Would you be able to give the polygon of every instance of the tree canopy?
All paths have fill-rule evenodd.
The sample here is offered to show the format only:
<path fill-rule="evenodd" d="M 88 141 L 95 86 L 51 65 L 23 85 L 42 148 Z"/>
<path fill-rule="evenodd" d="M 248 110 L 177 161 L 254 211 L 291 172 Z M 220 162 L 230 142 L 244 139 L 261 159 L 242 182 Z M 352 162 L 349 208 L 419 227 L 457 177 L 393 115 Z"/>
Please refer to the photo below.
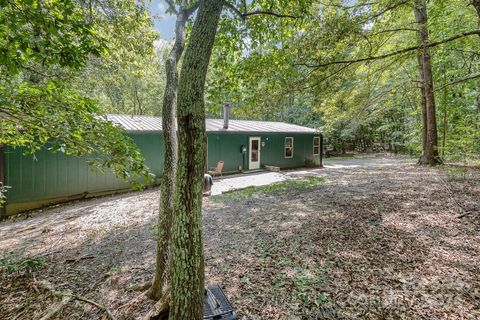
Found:
<path fill-rule="evenodd" d="M 159 36 L 152 28 L 152 22 L 143 4 L 135 1 L 123 1 L 107 0 L 93 3 L 73 0 L 31 1 L 1 1 L 0 26 L 0 100 L 1 130 L 0 143 L 24 148 L 25 152 L 33 153 L 46 144 L 50 150 L 73 155 L 86 155 L 94 166 L 111 168 L 118 176 L 138 182 L 137 177 L 151 178 L 150 174 L 136 145 L 117 127 L 106 121 L 102 114 L 113 109 L 102 102 L 105 96 L 113 97 L 112 91 L 122 92 L 122 107 L 128 109 L 132 103 L 136 109 L 146 112 L 148 105 L 156 105 L 155 98 L 145 96 L 147 83 L 154 85 L 154 81 L 161 81 L 160 75 L 143 67 L 156 68 L 153 41 Z M 139 34 L 150 36 L 147 42 L 140 41 Z M 112 101 L 119 102 L 119 98 L 115 96 Z"/>
<path fill-rule="evenodd" d="M 237 46 L 223 45 L 233 32 L 228 25 L 220 27 L 219 42 L 209 80 L 209 111 L 211 115 L 219 115 L 221 100 L 230 100 L 234 106 L 232 113 L 234 117 L 289 121 L 319 128 L 324 132 L 329 147 L 342 151 L 348 149 L 371 150 L 377 142 L 392 149 L 417 153 L 421 151 L 421 113 L 416 54 L 421 47 L 417 35 L 418 28 L 412 10 L 413 1 L 357 1 L 353 2 L 329 1 L 315 1 L 312 8 L 299 19 L 282 19 L 281 24 L 271 29 L 277 35 L 267 40 L 247 31 L 250 21 L 246 22 Z M 428 1 L 430 41 L 437 110 L 440 151 L 449 161 L 479 155 L 478 123 L 479 119 L 478 52 L 478 17 L 474 7 L 461 0 L 444 2 Z"/>

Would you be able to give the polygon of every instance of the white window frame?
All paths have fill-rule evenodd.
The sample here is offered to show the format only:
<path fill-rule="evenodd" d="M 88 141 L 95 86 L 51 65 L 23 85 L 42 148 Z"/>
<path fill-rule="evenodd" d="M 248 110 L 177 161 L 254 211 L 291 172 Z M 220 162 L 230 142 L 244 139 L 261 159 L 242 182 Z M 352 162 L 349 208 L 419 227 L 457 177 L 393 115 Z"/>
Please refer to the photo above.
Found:
<path fill-rule="evenodd" d="M 249 145 L 248 149 L 249 149 L 248 153 L 249 169 L 250 170 L 260 169 L 261 165 L 261 137 L 250 137 L 249 140 Z M 251 144 L 252 146 L 252 140 L 258 140 L 258 149 L 257 160 L 258 161 L 254 162 L 251 161 L 252 153 Z"/>
<path fill-rule="evenodd" d="M 294 138 L 292 137 L 285 137 L 284 142 L 284 158 L 288 159 L 293 158 L 294 154 Z M 291 152 L 291 156 L 286 156 L 287 145 L 286 143 L 287 139 L 291 139 L 292 142 L 291 147 L 292 151 Z"/>
<path fill-rule="evenodd" d="M 316 156 L 320 155 L 321 145 L 321 138 L 318 136 L 314 136 L 313 139 L 313 155 Z M 316 148 L 315 141 L 317 138 L 318 140 L 318 153 L 315 153 L 315 146 Z"/>

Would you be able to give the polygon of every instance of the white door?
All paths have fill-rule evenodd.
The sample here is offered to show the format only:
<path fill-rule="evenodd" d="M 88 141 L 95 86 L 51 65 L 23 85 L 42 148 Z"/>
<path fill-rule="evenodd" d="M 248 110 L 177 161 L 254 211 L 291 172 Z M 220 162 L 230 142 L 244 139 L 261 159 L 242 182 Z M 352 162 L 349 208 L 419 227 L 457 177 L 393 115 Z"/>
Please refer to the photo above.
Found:
<path fill-rule="evenodd" d="M 250 137 L 249 142 L 249 170 L 259 169 L 260 167 L 260 150 L 261 138 L 259 137 Z"/>

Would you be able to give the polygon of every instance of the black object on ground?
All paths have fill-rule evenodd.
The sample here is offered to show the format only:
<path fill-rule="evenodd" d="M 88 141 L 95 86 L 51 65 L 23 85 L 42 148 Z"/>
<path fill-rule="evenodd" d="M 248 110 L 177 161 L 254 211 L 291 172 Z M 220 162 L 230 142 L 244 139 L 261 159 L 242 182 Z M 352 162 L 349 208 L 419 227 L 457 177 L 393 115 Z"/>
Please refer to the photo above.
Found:
<path fill-rule="evenodd" d="M 204 320 L 236 320 L 238 319 L 235 311 L 225 295 L 219 285 L 213 285 L 205 289 L 204 315 Z"/>

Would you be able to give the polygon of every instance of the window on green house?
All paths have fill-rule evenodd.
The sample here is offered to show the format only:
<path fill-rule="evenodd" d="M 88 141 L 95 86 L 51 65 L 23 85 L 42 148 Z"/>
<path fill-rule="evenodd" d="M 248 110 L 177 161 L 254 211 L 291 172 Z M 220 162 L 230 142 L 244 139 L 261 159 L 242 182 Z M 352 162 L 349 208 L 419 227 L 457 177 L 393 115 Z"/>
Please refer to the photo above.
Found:
<path fill-rule="evenodd" d="M 286 137 L 285 140 L 285 147 L 284 154 L 285 158 L 292 158 L 293 156 L 293 137 Z"/>
<path fill-rule="evenodd" d="M 320 153 L 320 137 L 314 137 L 313 140 L 313 155 L 319 155 Z"/>

